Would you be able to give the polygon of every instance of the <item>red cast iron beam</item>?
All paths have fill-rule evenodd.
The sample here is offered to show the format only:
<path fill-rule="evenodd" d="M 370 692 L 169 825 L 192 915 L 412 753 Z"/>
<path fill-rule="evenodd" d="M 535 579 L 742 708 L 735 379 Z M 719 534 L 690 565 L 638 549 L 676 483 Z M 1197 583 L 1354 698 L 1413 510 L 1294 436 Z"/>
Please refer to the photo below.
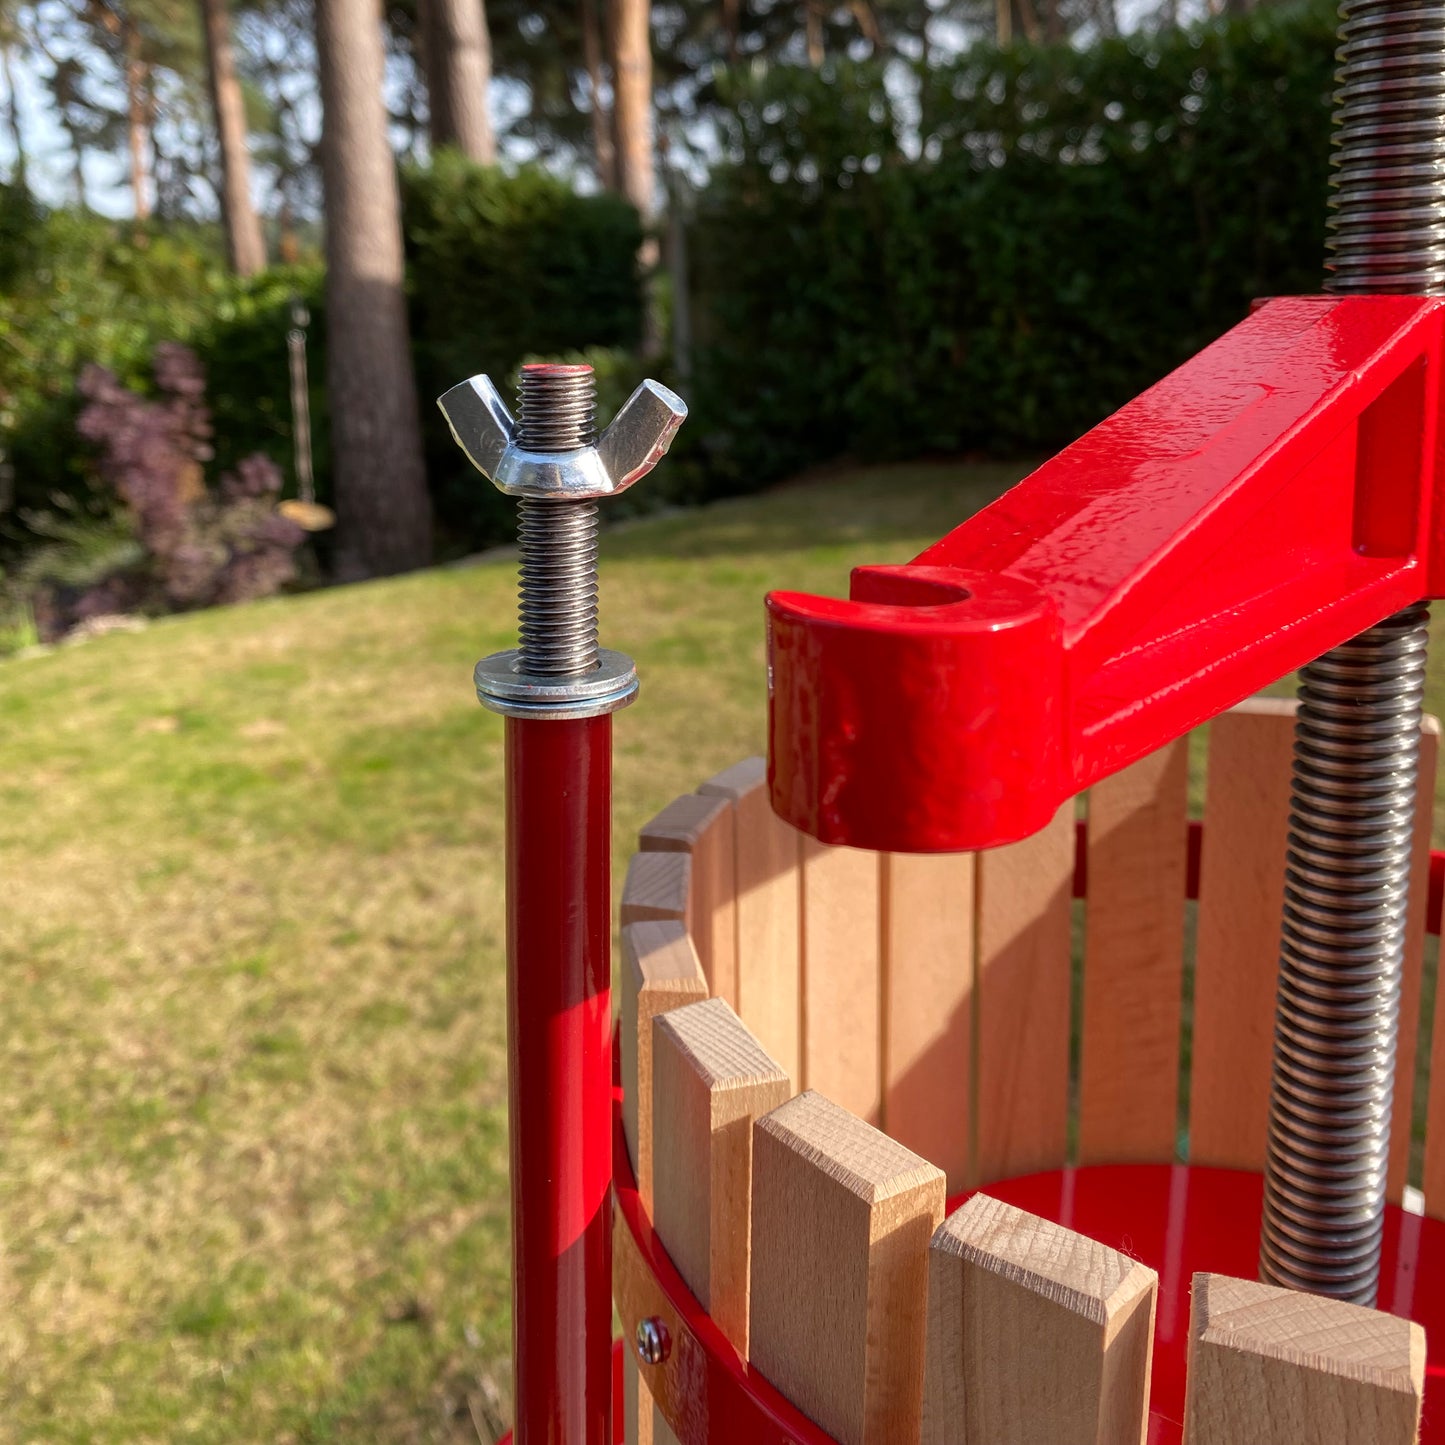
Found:
<path fill-rule="evenodd" d="M 1441 478 L 1439 425 L 1443 301 L 1407 296 L 1275 299 L 908 564 L 855 569 L 848 601 L 782 591 L 769 595 L 770 788 L 777 813 L 824 842 L 895 851 L 959 851 L 1011 842 L 1043 827 L 1065 800 L 1406 605 L 1443 590 L 1445 561 L 1431 506 Z"/>

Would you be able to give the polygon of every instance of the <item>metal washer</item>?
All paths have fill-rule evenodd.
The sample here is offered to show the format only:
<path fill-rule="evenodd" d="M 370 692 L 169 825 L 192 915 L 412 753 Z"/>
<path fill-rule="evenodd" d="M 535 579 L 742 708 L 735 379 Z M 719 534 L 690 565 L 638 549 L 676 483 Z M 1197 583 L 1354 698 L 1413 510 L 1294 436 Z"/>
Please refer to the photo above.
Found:
<path fill-rule="evenodd" d="M 486 709 L 510 717 L 565 720 L 607 715 L 628 706 L 638 695 L 639 684 L 633 660 L 623 653 L 599 648 L 597 668 L 589 673 L 571 677 L 529 675 L 519 670 L 520 649 L 513 649 L 486 657 L 475 665 L 474 680 L 479 700 Z"/>

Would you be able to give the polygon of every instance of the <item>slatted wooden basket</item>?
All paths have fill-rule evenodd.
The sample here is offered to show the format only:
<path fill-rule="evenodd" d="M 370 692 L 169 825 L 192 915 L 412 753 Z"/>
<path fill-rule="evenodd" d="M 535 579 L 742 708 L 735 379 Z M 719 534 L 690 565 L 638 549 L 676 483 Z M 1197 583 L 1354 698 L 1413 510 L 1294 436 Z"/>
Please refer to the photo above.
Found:
<path fill-rule="evenodd" d="M 1203 826 L 1189 822 L 1189 739 L 1183 739 L 1108 780 L 1025 842 L 976 855 L 881 855 L 816 844 L 770 812 L 761 759 L 742 762 L 669 805 L 643 829 L 624 884 L 619 1041 L 627 1180 L 637 1205 L 616 1224 L 616 1297 L 624 1331 L 626 1439 L 639 1445 L 731 1443 L 724 1392 L 776 1390 L 802 1424 L 772 1438 L 860 1445 L 1093 1445 L 1186 1439 L 1192 1445 L 1417 1441 L 1427 1364 L 1421 1320 L 1445 1313 L 1445 1153 L 1445 992 L 1439 990 L 1427 1100 L 1415 1098 L 1438 725 L 1426 722 L 1389 1179 L 1392 1219 L 1382 1313 L 1260 1286 L 1239 1252 L 1208 1256 L 1211 1201 L 1189 1177 L 1207 1174 L 1256 1208 L 1264 1157 L 1294 704 L 1257 698 L 1210 725 Z M 1132 1217 L 1160 1216 L 1131 1235 L 1128 1219 L 1076 1232 L 1090 1165 L 1142 1165 Z M 659 1244 L 711 1325 L 699 1333 L 666 1298 L 646 1257 Z M 630 1343 L 651 1318 L 692 1343 L 645 1364 Z M 1410 1182 L 1413 1117 L 1426 1116 L 1422 1214 Z M 704 1333 L 730 1358 L 702 1360 Z"/>

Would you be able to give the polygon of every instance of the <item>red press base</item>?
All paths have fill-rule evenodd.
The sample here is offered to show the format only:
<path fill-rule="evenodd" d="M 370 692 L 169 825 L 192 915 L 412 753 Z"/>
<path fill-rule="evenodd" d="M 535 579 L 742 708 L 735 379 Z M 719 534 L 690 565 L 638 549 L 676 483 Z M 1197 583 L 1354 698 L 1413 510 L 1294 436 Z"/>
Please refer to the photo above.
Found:
<path fill-rule="evenodd" d="M 1159 1271 L 1160 1287 L 1153 1370 L 1149 1445 L 1178 1445 L 1181 1440 L 1192 1276 L 1200 1271 L 1252 1278 L 1256 1276 L 1263 1179 L 1254 1173 L 1185 1166 L 1129 1165 L 1066 1169 L 1018 1178 L 986 1186 L 991 1195 L 1125 1251 Z M 1419 1321 L 1427 1330 L 1428 1356 L 1422 1445 L 1445 1445 L 1445 1224 L 1391 1208 L 1387 1210 L 1379 1308 Z M 620 1341 L 614 1357 L 615 1440 L 622 1445 Z M 949 1200 L 950 1210 L 968 1196 Z"/>

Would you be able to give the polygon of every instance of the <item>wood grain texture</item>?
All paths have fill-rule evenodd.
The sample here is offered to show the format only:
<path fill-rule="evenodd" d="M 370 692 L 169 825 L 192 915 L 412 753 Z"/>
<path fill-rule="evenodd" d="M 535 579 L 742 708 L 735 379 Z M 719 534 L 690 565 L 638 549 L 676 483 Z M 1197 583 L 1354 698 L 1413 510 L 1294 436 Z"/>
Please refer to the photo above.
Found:
<path fill-rule="evenodd" d="M 973 854 L 892 855 L 882 858 L 883 1016 L 883 1123 L 890 1136 L 944 1170 L 950 1194 L 966 1186 L 970 1169 L 974 899 L 975 858 Z"/>
<path fill-rule="evenodd" d="M 786 1071 L 796 1087 L 802 1087 L 800 886 L 801 834 L 774 814 L 768 798 L 765 760 L 757 756 L 743 761 L 699 786 L 699 794 L 729 798 L 734 810 L 737 1011 L 749 1030 Z"/>
<path fill-rule="evenodd" d="M 1437 718 L 1423 717 L 1410 888 L 1403 962 L 1400 1012 L 1386 1198 L 1398 1205 L 1408 1182 L 1419 1035 L 1429 881 L 1429 861 L 1441 727 Z"/>
<path fill-rule="evenodd" d="M 655 1401 L 641 1370 L 635 1351 L 631 1349 L 623 1349 L 624 1437 L 626 1445 L 678 1445 L 677 1439 Z"/>
<path fill-rule="evenodd" d="M 654 1227 L 686 1284 L 737 1350 L 747 1357 L 753 1122 L 789 1099 L 792 1092 L 787 1074 L 763 1049 L 723 999 L 710 999 L 657 1016 L 653 1022 L 653 1156 Z"/>
<path fill-rule="evenodd" d="M 1142 1445 L 1147 1429 L 1149 1375 L 1158 1280 L 1155 1272 L 1130 1257 L 1058 1225 L 982 1195 L 974 1195 L 937 1230 L 930 1249 L 929 1326 L 923 1445 Z"/>
<path fill-rule="evenodd" d="M 1420 1325 L 1351 1304 L 1218 1275 L 1194 1275 L 1184 1445 L 1379 1445 L 1414 1445 L 1417 1439 L 1425 1371 L 1425 1337 Z"/>
<path fill-rule="evenodd" d="M 675 921 L 640 921 L 622 929 L 622 952 L 619 1039 L 623 1103 L 623 1126 L 640 1194 L 650 1214 L 652 1207 L 652 1020 L 659 1013 L 707 998 L 707 987 L 695 949 L 683 923 Z"/>
<path fill-rule="evenodd" d="M 977 946 L 975 1004 L 977 1018 L 976 1180 L 989 1181 L 1064 1165 L 1068 1148 L 1069 1102 L 1071 901 L 1075 854 L 1074 808 L 1069 802 L 1041 832 L 1018 843 L 980 853 L 977 858 Z"/>
<path fill-rule="evenodd" d="M 1089 792 L 1088 881 L 1080 1090 L 1079 1163 L 1171 1161 L 1176 1155 L 1187 844 L 1187 738 L 1181 738 L 1098 784 Z"/>
<path fill-rule="evenodd" d="M 751 1291 L 751 1363 L 841 1445 L 917 1441 L 920 1427 L 926 1308 L 928 1242 L 943 1213 L 945 1182 L 941 1171 L 817 1093 L 808 1091 L 758 1120 L 754 1130 L 753 1251 Z"/>
<path fill-rule="evenodd" d="M 1254 698 L 1215 718 L 1210 725 L 1207 782 L 1198 913 L 1188 1158 L 1193 1163 L 1254 1170 L 1263 1168 L 1272 1059 L 1296 704 L 1292 699 Z"/>
<path fill-rule="evenodd" d="M 881 1116 L 881 1062 L 880 855 L 871 852 L 823 845 L 806 836 L 802 841 L 803 1077 L 809 1089 L 817 1089 L 864 1121 L 877 1124 Z"/>
<path fill-rule="evenodd" d="M 674 919 L 686 920 L 691 876 L 691 857 L 689 853 L 667 852 L 637 852 L 630 859 L 621 897 L 620 927 L 636 922 Z"/>
<path fill-rule="evenodd" d="M 639 849 L 644 852 L 685 852 L 692 860 L 687 920 L 711 993 L 736 1004 L 736 967 L 733 811 L 726 798 L 688 794 L 674 800 L 639 831 Z"/>

